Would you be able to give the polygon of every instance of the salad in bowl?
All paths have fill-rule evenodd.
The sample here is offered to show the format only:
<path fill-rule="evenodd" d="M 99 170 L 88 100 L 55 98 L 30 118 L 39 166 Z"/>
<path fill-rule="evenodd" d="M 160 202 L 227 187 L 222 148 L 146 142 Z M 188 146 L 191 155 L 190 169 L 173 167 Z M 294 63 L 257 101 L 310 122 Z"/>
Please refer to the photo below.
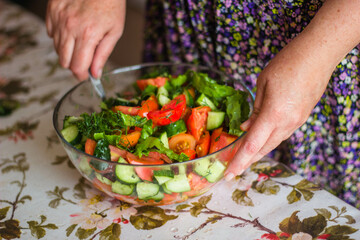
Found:
<path fill-rule="evenodd" d="M 204 67 L 185 64 L 159 63 L 150 63 L 118 69 L 104 75 L 102 81 L 109 98 L 102 100 L 93 93 L 90 82 L 82 82 L 66 93 L 56 106 L 53 119 L 55 129 L 69 157 L 82 175 L 95 186 L 109 195 L 126 202 L 143 205 L 159 205 L 177 203 L 202 194 L 223 178 L 225 170 L 239 147 L 239 140 L 244 133 L 240 128 L 241 123 L 247 120 L 252 110 L 253 97 L 250 91 L 240 82 L 230 78 L 215 70 Z"/>

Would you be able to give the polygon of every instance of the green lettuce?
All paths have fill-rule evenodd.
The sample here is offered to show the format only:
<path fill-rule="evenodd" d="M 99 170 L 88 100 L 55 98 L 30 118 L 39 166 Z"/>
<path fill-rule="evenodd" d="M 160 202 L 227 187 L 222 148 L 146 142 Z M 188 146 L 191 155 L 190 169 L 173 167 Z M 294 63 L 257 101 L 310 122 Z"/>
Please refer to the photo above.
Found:
<path fill-rule="evenodd" d="M 247 101 L 247 93 L 240 91 L 236 91 L 236 93 L 226 98 L 226 113 L 229 119 L 229 134 L 240 136 L 243 132 L 240 128 L 241 123 L 247 120 L 249 116 L 250 108 L 249 104 Z"/>

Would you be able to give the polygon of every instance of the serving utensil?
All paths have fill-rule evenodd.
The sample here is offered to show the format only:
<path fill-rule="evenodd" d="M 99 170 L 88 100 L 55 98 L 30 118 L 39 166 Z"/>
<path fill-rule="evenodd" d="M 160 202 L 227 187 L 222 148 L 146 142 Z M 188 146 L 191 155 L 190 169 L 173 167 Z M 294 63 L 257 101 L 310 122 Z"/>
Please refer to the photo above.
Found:
<path fill-rule="evenodd" d="M 106 95 L 100 78 L 95 78 L 91 73 L 90 68 L 89 70 L 89 77 L 92 84 L 96 92 L 100 97 L 103 101 L 106 97 Z"/>

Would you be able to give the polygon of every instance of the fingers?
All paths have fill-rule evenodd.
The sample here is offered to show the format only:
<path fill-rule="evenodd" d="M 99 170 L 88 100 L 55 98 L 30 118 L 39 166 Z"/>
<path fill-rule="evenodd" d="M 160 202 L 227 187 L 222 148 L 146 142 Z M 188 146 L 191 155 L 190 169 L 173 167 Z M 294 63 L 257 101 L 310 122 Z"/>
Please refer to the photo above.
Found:
<path fill-rule="evenodd" d="M 84 80 L 88 78 L 88 70 L 93 60 L 93 58 L 98 41 L 95 40 L 90 38 L 85 37 L 83 38 L 77 38 L 75 41 L 75 45 L 72 56 L 70 66 L 70 70 L 72 71 L 76 78 L 80 80 L 80 81 Z"/>
<path fill-rule="evenodd" d="M 258 156 L 259 152 L 263 147 L 270 137 L 274 129 L 274 127 L 268 122 L 263 120 L 261 115 L 259 115 L 256 120 L 251 127 L 242 140 L 241 144 L 233 160 L 231 161 L 226 174 L 225 175 L 226 180 L 230 180 L 237 175 L 241 174 L 246 168 L 250 166 L 254 158 Z"/>
<path fill-rule="evenodd" d="M 92 61 L 91 68 L 90 70 L 94 77 L 96 78 L 100 78 L 101 76 L 102 70 L 106 62 L 114 48 L 120 36 L 113 35 L 109 34 L 107 34 L 100 42 L 97 46 L 95 52 L 94 57 Z"/>

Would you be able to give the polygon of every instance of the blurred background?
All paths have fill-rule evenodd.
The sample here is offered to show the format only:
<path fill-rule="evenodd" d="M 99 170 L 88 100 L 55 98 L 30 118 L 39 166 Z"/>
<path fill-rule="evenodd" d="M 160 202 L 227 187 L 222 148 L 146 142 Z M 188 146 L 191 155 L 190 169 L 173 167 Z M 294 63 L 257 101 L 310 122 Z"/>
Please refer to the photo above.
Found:
<path fill-rule="evenodd" d="M 121 39 L 120 39 L 111 56 L 110 59 L 116 66 L 126 66 L 141 63 L 141 59 L 143 46 L 143 32 L 145 12 L 145 6 L 146 0 L 127 0 L 127 9 L 125 26 L 124 33 Z M 44 20 L 45 20 L 47 0 L 10 0 L 16 3 L 27 9 Z"/>

